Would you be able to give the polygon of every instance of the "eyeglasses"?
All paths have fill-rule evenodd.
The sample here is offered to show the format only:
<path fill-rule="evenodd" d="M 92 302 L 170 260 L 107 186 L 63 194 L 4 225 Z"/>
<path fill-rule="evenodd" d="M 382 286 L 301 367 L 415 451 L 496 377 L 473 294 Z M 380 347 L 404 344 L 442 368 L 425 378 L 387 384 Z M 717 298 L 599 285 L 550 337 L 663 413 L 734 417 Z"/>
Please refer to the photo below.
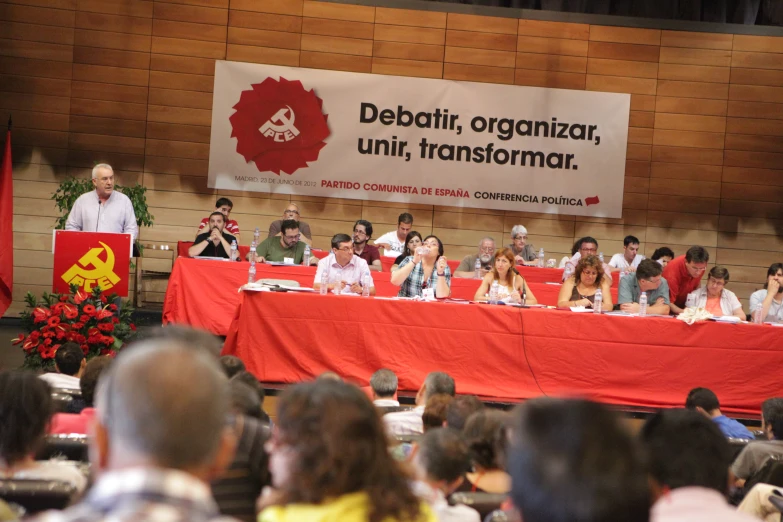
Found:
<path fill-rule="evenodd" d="M 597 248 L 595 247 L 591 248 L 585 247 L 583 247 L 578 250 L 581 252 L 593 252 L 593 253 L 597 251 Z"/>
<path fill-rule="evenodd" d="M 367 234 L 366 232 L 357 230 L 354 230 L 354 234 L 359 235 L 366 236 Z"/>
<path fill-rule="evenodd" d="M 341 247 L 343 248 L 338 248 L 335 250 L 339 250 L 345 252 L 353 252 L 353 251 L 352 247 Z"/>
<path fill-rule="evenodd" d="M 300 239 L 301 235 L 302 234 L 298 234 L 295 236 L 287 236 L 289 235 L 284 236 L 286 240 L 291 241 L 297 241 Z"/>
<path fill-rule="evenodd" d="M 299 213 L 299 211 L 295 210 L 285 210 L 284 213 L 289 214 L 294 214 L 298 215 Z"/>
<path fill-rule="evenodd" d="M 516 236 L 511 239 L 515 240 L 525 240 L 529 237 L 525 235 L 526 236 Z"/>
<path fill-rule="evenodd" d="M 483 247 L 479 249 L 480 252 L 493 253 L 494 253 L 495 249 L 494 247 Z"/>

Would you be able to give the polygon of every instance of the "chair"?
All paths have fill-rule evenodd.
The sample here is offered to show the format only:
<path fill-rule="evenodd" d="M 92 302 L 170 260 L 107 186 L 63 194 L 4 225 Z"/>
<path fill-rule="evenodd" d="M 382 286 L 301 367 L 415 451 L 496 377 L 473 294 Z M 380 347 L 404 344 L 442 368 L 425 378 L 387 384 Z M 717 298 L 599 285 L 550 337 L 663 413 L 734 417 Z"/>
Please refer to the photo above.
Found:
<path fill-rule="evenodd" d="M 381 416 L 391 413 L 411 410 L 413 408 L 409 406 L 376 406 L 376 409 L 380 412 Z"/>
<path fill-rule="evenodd" d="M 48 460 L 52 458 L 60 458 L 65 457 L 67 460 L 81 462 L 88 462 L 88 440 L 86 435 L 71 434 L 65 435 L 57 434 L 59 435 L 47 435 L 43 446 L 36 455 L 36 460 Z"/>
<path fill-rule="evenodd" d="M 499 509 L 508 496 L 507 494 L 499 494 L 480 492 L 455 492 L 449 498 L 450 505 L 463 504 L 472 507 L 478 512 L 482 520 L 486 518 L 491 514 Z"/>
<path fill-rule="evenodd" d="M 72 394 L 62 393 L 59 391 L 54 391 L 50 394 L 54 404 L 54 411 L 57 413 L 64 413 L 70 411 L 70 407 L 73 402 L 73 398 Z"/>
<path fill-rule="evenodd" d="M 21 479 L 0 479 L 0 498 L 10 504 L 17 504 L 26 510 L 27 514 L 31 514 L 49 510 L 60 510 L 66 508 L 77 489 L 73 486 L 60 481 Z"/>
<path fill-rule="evenodd" d="M 731 449 L 732 455 L 732 463 L 751 440 L 749 439 L 744 439 L 732 438 L 730 436 L 727 440 Z"/>

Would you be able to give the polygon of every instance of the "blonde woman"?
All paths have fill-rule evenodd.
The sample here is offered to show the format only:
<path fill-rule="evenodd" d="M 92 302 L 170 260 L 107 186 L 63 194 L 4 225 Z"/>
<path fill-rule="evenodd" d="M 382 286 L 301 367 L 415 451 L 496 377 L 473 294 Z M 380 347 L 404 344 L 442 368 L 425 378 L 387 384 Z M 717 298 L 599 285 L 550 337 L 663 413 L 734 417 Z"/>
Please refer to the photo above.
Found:
<path fill-rule="evenodd" d="M 513 251 L 507 247 L 497 251 L 494 256 L 493 268 L 484 278 L 474 297 L 475 301 L 486 301 L 493 281 L 498 281 L 498 299 L 504 302 L 522 303 L 522 294 L 526 296 L 523 304 L 537 304 L 537 300 L 524 279 L 514 268 L 515 258 Z"/>

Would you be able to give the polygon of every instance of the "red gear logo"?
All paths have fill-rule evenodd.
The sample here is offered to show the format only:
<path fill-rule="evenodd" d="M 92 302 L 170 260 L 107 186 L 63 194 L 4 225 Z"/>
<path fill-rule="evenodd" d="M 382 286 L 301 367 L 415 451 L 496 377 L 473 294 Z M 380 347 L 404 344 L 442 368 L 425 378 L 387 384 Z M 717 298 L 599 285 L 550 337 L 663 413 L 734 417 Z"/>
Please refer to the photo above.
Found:
<path fill-rule="evenodd" d="M 300 81 L 289 81 L 281 77 L 279 82 L 270 77 L 259 84 L 253 84 L 252 89 L 242 91 L 239 102 L 232 107 L 236 111 L 229 119 L 232 126 L 232 137 L 237 138 L 237 152 L 243 156 L 247 162 L 253 161 L 261 172 L 270 171 L 280 175 L 280 171 L 290 174 L 301 168 L 306 168 L 309 162 L 316 161 L 322 148 L 326 145 L 324 141 L 330 134 L 327 122 L 327 115 L 322 112 L 323 101 L 315 95 L 314 90 L 306 91 Z"/>

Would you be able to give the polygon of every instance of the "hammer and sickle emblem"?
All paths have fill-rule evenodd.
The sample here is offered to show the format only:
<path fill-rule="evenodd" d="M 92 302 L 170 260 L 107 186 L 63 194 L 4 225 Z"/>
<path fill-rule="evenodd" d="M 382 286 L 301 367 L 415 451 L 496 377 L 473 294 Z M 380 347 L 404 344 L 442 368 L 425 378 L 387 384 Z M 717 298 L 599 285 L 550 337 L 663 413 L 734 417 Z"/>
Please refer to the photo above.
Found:
<path fill-rule="evenodd" d="M 99 241 L 101 247 L 92 248 L 61 276 L 64 281 L 69 284 L 74 283 L 82 287 L 87 291 L 91 291 L 93 284 L 98 283 L 105 290 L 115 285 L 120 281 L 120 277 L 114 273 L 115 255 L 109 246 L 104 243 Z M 102 261 L 99 256 L 105 251 L 106 253 L 106 260 Z"/>
<path fill-rule="evenodd" d="M 275 142 L 285 141 L 289 141 L 299 135 L 298 129 L 294 126 L 295 118 L 294 111 L 287 105 L 280 109 L 265 123 L 259 129 L 263 136 L 268 137 L 273 137 Z"/>

